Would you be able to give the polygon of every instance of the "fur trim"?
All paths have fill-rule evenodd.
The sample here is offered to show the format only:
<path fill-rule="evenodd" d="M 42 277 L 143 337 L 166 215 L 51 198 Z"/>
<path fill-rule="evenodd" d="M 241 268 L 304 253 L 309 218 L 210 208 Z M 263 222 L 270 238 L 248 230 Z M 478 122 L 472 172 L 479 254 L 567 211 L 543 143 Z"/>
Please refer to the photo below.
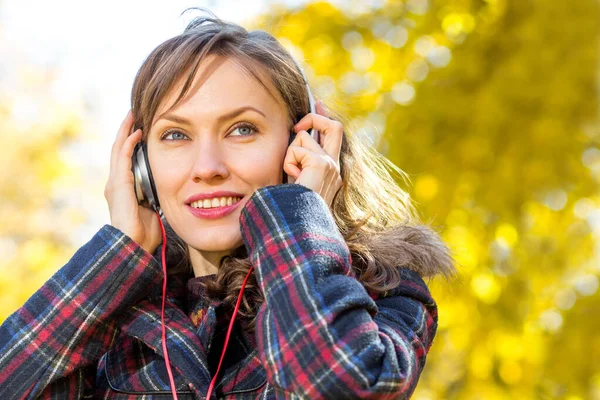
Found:
<path fill-rule="evenodd" d="M 422 277 L 432 277 L 441 275 L 449 279 L 457 273 L 450 251 L 437 232 L 425 225 L 412 226 L 400 225 L 388 229 L 380 234 L 373 235 L 363 244 L 367 246 L 378 264 L 391 268 L 396 267 L 406 267 L 415 271 Z"/>

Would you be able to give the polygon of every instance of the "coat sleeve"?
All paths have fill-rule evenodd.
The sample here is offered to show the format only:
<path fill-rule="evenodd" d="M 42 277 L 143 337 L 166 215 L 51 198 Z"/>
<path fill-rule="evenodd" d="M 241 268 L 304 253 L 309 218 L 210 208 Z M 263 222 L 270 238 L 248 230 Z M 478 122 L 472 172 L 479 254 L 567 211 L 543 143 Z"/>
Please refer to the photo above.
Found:
<path fill-rule="evenodd" d="M 243 236 L 265 300 L 258 312 L 256 334 L 262 362 L 267 372 L 268 381 L 283 395 L 293 393 L 303 398 L 318 399 L 408 399 L 415 388 L 437 329 L 437 308 L 426 285 L 416 272 L 401 267 L 402 282 L 396 289 L 375 301 L 352 274 L 350 252 L 326 204 L 317 193 L 297 184 L 263 187 L 255 192 L 243 210 L 240 221 Z"/>
<path fill-rule="evenodd" d="M 75 398 L 90 384 L 96 363 L 103 353 L 108 349 L 117 329 L 114 320 L 122 310 L 140 300 L 152 286 L 159 284 L 162 278 L 162 272 L 157 262 L 152 256 L 119 230 L 106 224 L 92 239 L 76 252 L 69 262 L 55 274 L 19 309 L 0 325 L 0 398 L 4 399 L 44 397 L 50 395 L 62 398 Z"/>

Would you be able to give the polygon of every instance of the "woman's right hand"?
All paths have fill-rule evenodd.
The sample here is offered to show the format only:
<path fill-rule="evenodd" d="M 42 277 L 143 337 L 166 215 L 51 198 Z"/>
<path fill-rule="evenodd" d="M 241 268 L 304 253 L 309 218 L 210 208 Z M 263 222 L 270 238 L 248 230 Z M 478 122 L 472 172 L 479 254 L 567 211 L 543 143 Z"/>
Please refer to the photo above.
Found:
<path fill-rule="evenodd" d="M 134 177 L 132 171 L 132 156 L 135 145 L 143 137 L 140 129 L 130 135 L 134 122 L 133 113 L 129 111 L 119 130 L 111 151 L 110 172 L 104 193 L 109 209 L 111 225 L 123 232 L 148 252 L 153 253 L 161 242 L 162 237 L 157 215 L 153 210 L 139 205 L 134 190 Z"/>

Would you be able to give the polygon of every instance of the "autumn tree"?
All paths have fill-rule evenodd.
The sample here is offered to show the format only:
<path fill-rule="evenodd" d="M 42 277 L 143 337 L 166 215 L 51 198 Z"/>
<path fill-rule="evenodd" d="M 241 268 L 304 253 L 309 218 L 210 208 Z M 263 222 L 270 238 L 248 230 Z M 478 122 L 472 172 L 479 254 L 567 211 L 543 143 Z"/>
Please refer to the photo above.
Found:
<path fill-rule="evenodd" d="M 349 117 L 348 127 L 380 150 L 411 176 L 414 187 L 408 187 L 425 221 L 439 229 L 455 254 L 461 279 L 451 284 L 437 279 L 429 283 L 440 309 L 439 331 L 415 395 L 415 399 L 600 398 L 600 319 L 595 317 L 599 308 L 597 243 L 599 230 L 598 191 L 600 164 L 598 117 L 598 69 L 599 8 L 596 0 L 570 2 L 487 0 L 381 1 L 370 7 L 353 0 L 338 7 L 325 3 L 313 3 L 297 9 L 276 8 L 259 19 L 256 25 L 275 33 L 297 57 L 303 58 L 318 95 L 334 109 Z"/>
<path fill-rule="evenodd" d="M 61 266 L 68 260 L 75 251 L 72 238 L 85 220 L 81 207 L 75 201 L 81 183 L 81 175 L 68 157 L 68 147 L 80 133 L 80 110 L 75 105 L 58 103 L 52 91 L 54 79 L 53 72 L 25 62 L 7 57 L 3 63 L 5 73 L 0 79 L 0 84 L 4 90 L 0 90 L 0 136 L 3 148 L 0 163 L 0 255 L 0 322 L 19 307 Z"/>

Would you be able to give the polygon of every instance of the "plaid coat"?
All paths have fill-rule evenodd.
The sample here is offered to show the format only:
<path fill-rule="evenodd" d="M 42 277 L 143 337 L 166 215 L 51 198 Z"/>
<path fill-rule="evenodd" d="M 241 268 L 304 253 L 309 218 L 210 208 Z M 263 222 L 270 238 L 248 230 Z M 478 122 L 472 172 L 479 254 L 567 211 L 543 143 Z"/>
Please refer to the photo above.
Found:
<path fill-rule="evenodd" d="M 425 283 L 416 272 L 402 267 L 402 285 L 380 297 L 370 295 L 352 275 L 350 254 L 327 206 L 318 194 L 300 185 L 288 184 L 258 189 L 243 209 L 240 219 L 242 235 L 265 300 L 258 312 L 255 339 L 251 342 L 239 328 L 228 349 L 228 359 L 212 398 L 239 399 L 348 399 L 352 398 L 391 399 L 409 398 L 416 385 L 437 329 L 437 308 Z M 106 225 L 61 269 L 0 327 L 0 398 L 129 398 L 160 399 L 169 398 L 170 394 L 161 344 L 160 293 L 162 274 L 160 262 L 113 226 Z M 177 288 L 168 295 L 166 310 L 167 346 L 180 399 L 203 399 L 212 378 L 207 356 L 217 338 L 218 304 L 209 304 L 196 327 L 181 306 Z"/>

